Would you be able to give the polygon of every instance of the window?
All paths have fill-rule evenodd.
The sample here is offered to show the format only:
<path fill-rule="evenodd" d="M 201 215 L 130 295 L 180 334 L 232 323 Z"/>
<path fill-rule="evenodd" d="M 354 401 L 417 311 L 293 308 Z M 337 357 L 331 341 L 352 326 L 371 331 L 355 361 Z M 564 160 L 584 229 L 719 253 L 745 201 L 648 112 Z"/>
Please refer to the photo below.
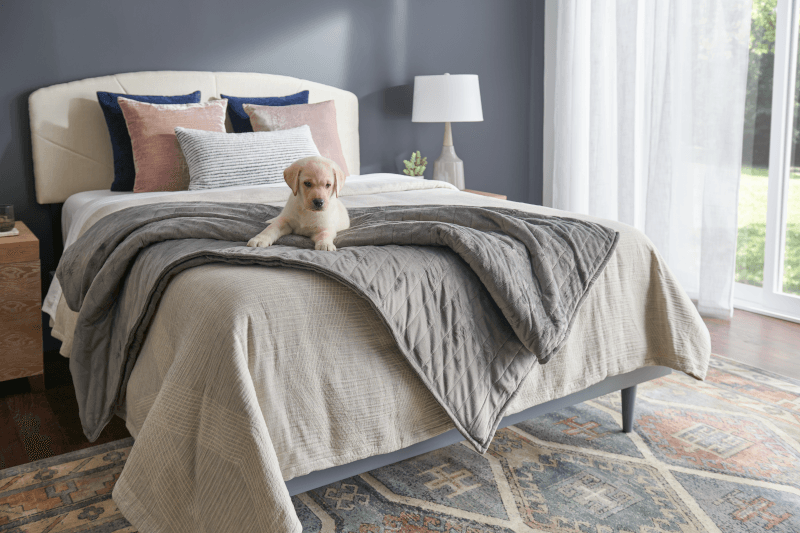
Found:
<path fill-rule="evenodd" d="M 754 0 L 752 19 L 739 202 L 735 307 L 800 321 L 800 86 L 797 50 L 800 0 Z"/>

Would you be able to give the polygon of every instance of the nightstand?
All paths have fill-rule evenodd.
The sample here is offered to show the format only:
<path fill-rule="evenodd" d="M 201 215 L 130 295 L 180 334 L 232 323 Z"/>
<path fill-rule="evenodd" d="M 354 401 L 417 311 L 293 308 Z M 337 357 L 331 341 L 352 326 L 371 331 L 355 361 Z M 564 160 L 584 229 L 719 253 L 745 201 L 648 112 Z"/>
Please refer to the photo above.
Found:
<path fill-rule="evenodd" d="M 507 196 L 498 194 L 480 191 L 474 190 L 464 189 L 463 192 L 466 192 L 494 198 L 502 200 L 507 200 Z"/>
<path fill-rule="evenodd" d="M 17 221 L 15 226 L 19 231 L 19 235 L 12 237 L 0 237 L 0 382 L 17 378 L 28 377 L 32 387 L 36 390 L 44 389 L 42 334 L 40 265 L 39 258 L 39 242 L 35 235 L 21 222 Z"/>

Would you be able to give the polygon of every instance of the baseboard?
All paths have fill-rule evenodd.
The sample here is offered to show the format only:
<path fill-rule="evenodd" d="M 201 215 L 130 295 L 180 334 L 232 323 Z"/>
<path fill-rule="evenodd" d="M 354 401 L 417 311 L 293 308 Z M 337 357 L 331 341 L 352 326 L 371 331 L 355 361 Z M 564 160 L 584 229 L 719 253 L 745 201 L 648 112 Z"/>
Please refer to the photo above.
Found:
<path fill-rule="evenodd" d="M 759 305 L 751 302 L 741 300 L 734 298 L 734 308 L 783 320 L 800 324 L 800 317 L 794 317 L 770 310 Z"/>

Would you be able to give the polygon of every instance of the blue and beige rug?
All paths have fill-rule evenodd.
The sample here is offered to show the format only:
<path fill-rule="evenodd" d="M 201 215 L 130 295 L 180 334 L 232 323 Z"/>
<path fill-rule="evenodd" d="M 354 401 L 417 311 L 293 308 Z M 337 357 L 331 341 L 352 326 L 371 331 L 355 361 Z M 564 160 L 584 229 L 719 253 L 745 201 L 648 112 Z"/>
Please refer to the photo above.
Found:
<path fill-rule="evenodd" d="M 306 532 L 400 532 L 423 533 L 536 532 L 751 532 L 800 533 L 800 383 L 714 356 L 706 383 L 676 373 L 639 387 L 634 434 L 621 434 L 619 392 L 499 431 L 485 457 L 461 443 L 294 497 L 294 504 Z M 134 532 L 109 497 L 133 442 L 128 439 L 0 471 L 0 532 Z"/>

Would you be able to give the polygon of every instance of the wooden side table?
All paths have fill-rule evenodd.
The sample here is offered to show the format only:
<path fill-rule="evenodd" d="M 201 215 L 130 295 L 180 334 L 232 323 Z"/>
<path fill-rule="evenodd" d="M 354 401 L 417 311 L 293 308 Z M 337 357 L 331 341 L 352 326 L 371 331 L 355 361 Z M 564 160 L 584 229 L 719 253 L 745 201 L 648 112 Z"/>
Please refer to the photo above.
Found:
<path fill-rule="evenodd" d="M 12 237 L 0 237 L 0 382 L 17 378 L 28 377 L 32 387 L 36 390 L 44 389 L 42 324 L 41 311 L 41 287 L 39 253 L 39 242 L 35 235 L 21 222 L 17 221 L 15 226 L 19 231 L 19 235 Z"/>
<path fill-rule="evenodd" d="M 463 192 L 466 192 L 494 198 L 502 200 L 507 200 L 507 196 L 498 194 L 480 191 L 464 189 Z"/>

